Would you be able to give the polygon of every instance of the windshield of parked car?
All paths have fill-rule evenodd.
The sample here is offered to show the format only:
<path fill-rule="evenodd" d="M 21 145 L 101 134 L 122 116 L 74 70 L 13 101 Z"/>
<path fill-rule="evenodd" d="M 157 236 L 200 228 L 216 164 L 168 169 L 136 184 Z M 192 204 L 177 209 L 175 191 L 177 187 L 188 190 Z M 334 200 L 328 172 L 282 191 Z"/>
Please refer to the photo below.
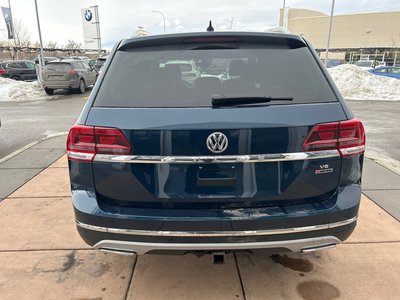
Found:
<path fill-rule="evenodd" d="M 225 97 L 253 97 L 292 98 L 291 104 L 299 103 L 331 102 L 337 100 L 321 69 L 307 46 L 294 49 L 281 45 L 259 45 L 243 44 L 235 47 L 217 46 L 181 46 L 173 48 L 164 46 L 117 51 L 106 74 L 95 101 L 94 106 L 118 107 L 208 107 L 212 105 L 212 95 L 219 95 Z M 273 104 L 289 104 L 285 101 L 274 101 Z M 183 66 L 194 66 L 191 70 Z"/>

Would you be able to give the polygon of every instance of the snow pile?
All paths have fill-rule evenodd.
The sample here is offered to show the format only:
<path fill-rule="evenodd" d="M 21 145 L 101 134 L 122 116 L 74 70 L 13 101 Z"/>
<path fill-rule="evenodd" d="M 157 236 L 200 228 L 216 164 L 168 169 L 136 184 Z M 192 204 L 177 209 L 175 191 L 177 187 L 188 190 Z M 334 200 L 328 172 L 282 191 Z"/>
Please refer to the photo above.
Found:
<path fill-rule="evenodd" d="M 351 100 L 381 100 L 400 101 L 400 80 L 398 79 L 375 75 L 361 69 L 354 65 L 346 64 L 344 65 L 340 65 L 336 67 L 328 69 L 331 75 L 342 94 L 344 98 Z"/>
<path fill-rule="evenodd" d="M 0 101 L 19 101 L 34 100 L 45 96 L 43 89 L 37 81 L 33 82 L 16 81 L 11 79 L 3 78 L 0 77 Z"/>

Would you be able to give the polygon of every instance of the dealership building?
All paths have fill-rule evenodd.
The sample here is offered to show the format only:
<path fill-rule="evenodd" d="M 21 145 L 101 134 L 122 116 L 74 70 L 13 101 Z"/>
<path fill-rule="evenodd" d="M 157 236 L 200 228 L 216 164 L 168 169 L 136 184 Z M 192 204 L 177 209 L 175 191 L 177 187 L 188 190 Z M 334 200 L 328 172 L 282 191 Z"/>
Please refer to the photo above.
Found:
<path fill-rule="evenodd" d="M 361 59 L 375 59 L 380 61 L 384 61 L 387 65 L 391 65 L 395 63 L 400 64 L 400 51 L 397 53 L 398 48 L 400 48 L 400 11 L 388 12 L 334 15 L 333 20 L 329 58 L 345 59 L 351 62 Z M 321 12 L 304 9 L 286 8 L 285 14 L 281 8 L 280 17 L 280 22 L 281 26 L 286 26 L 290 32 L 305 36 L 323 57 L 325 56 L 325 51 L 327 44 L 330 16 Z"/>

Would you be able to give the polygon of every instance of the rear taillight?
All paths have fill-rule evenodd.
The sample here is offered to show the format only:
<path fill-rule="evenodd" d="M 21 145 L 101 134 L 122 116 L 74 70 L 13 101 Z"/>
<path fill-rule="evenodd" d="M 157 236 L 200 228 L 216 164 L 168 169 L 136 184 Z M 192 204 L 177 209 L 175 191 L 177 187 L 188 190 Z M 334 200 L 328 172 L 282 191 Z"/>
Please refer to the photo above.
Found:
<path fill-rule="evenodd" d="M 9 72 L 7 70 L 1 69 L 0 70 L 0 75 L 6 74 Z"/>
<path fill-rule="evenodd" d="M 77 73 L 77 71 L 75 70 L 69 70 L 68 69 L 67 74 L 72 75 L 78 74 Z"/>
<path fill-rule="evenodd" d="M 338 150 L 342 156 L 346 156 L 364 153 L 365 149 L 365 132 L 361 121 L 355 119 L 350 120 L 330 123 L 317 124 L 313 127 L 306 138 L 303 144 L 304 151 L 333 150 Z"/>
<path fill-rule="evenodd" d="M 89 161 L 89 162 L 93 160 L 96 154 L 127 155 L 131 154 L 132 147 L 126 139 L 122 132 L 118 129 L 113 128 L 97 127 L 81 125 L 75 125 L 70 129 L 67 141 L 67 155 L 69 160 Z"/>

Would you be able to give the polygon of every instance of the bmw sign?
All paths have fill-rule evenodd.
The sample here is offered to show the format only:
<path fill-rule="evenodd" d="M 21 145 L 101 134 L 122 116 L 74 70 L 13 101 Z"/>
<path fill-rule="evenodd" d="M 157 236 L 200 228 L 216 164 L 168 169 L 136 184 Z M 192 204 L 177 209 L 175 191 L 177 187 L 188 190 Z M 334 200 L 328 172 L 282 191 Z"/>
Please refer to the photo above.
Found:
<path fill-rule="evenodd" d="M 91 10 L 87 9 L 84 14 L 84 16 L 87 22 L 88 20 L 88 22 L 91 21 L 93 16 Z"/>

